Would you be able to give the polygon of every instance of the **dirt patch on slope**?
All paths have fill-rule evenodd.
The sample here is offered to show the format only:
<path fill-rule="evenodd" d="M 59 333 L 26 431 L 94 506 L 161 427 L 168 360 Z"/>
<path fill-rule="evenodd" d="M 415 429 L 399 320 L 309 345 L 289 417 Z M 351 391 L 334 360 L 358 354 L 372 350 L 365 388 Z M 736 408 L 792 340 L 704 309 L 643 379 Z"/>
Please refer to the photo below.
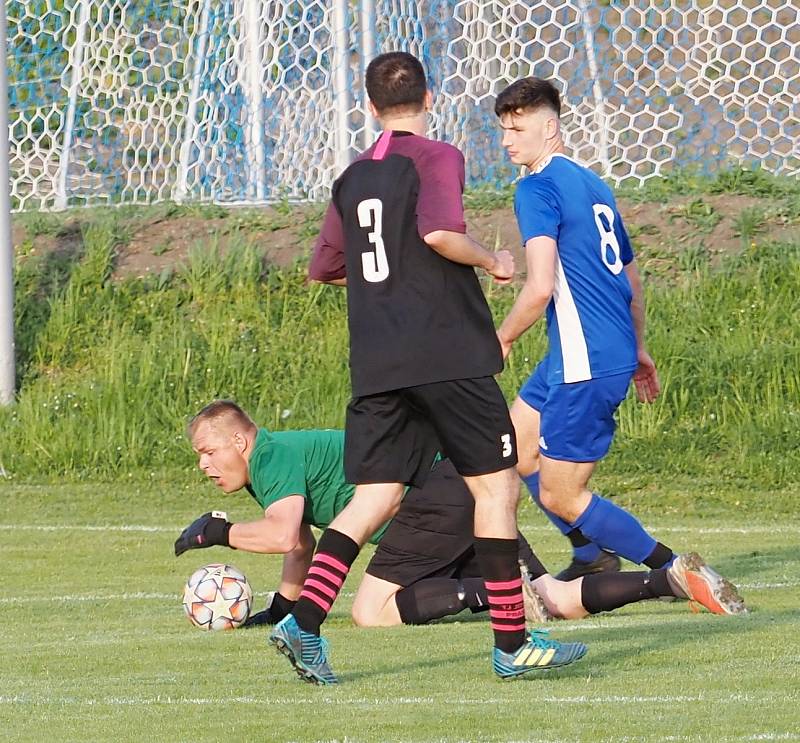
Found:
<path fill-rule="evenodd" d="M 249 243 L 259 247 L 268 265 L 286 266 L 309 255 L 321 223 L 324 205 L 281 205 L 262 209 L 246 208 L 197 207 L 188 210 L 153 207 L 144 208 L 119 246 L 114 273 L 114 279 L 152 275 L 185 263 L 192 249 L 203 249 L 215 243 L 223 253 L 232 243 Z M 657 272 L 671 273 L 670 266 L 686 255 L 704 256 L 715 263 L 721 255 L 740 251 L 753 242 L 776 240 L 800 240 L 797 216 L 789 216 L 771 199 L 720 193 L 719 195 L 675 197 L 665 203 L 619 200 L 619 206 L 641 263 Z M 73 211 L 66 219 L 57 215 L 47 216 L 47 230 L 39 223 L 25 225 L 24 220 L 16 220 L 13 231 L 14 248 L 21 254 L 68 254 L 73 257 L 82 250 L 82 213 Z M 474 209 L 467 211 L 467 223 L 472 234 L 490 249 L 498 246 L 515 252 L 519 274 L 524 275 L 525 263 L 513 210 L 508 207 L 490 211 Z"/>

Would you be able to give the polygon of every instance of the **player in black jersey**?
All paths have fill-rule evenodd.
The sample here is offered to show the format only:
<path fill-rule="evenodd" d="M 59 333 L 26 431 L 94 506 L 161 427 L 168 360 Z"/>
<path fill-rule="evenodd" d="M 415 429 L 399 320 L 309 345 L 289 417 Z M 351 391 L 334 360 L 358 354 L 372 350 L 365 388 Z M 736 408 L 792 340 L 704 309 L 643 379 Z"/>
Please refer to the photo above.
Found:
<path fill-rule="evenodd" d="M 407 485 L 422 486 L 439 449 L 443 450 L 467 484 L 475 500 L 475 551 L 487 589 L 494 640 L 494 670 L 503 679 L 572 662 L 587 652 L 583 643 L 560 644 L 537 632 L 526 637 L 520 571 L 517 563 L 516 512 L 519 488 L 515 470 L 516 444 L 507 405 L 493 377 L 504 365 L 490 312 L 473 268 L 483 268 L 497 280 L 508 283 L 513 275 L 513 259 L 507 251 L 491 253 L 467 235 L 463 214 L 464 160 L 457 148 L 425 138 L 427 112 L 433 102 L 420 61 L 408 53 L 396 52 L 378 56 L 367 68 L 366 81 L 371 110 L 384 128 L 379 140 L 352 163 L 336 181 L 309 271 L 311 279 L 347 285 L 352 397 L 346 416 L 345 473 L 358 486 L 352 500 L 322 535 L 300 597 L 292 613 L 276 626 L 269 638 L 290 660 L 301 677 L 313 683 L 336 683 L 319 630 L 364 542 L 397 511 Z"/>

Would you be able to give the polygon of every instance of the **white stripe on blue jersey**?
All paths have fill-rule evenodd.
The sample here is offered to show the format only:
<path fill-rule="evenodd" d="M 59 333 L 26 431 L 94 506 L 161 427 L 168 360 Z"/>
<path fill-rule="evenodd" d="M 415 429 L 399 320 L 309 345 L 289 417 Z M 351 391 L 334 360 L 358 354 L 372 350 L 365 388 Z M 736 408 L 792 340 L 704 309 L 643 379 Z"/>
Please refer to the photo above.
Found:
<path fill-rule="evenodd" d="M 592 378 L 587 347 L 585 337 L 576 305 L 559 256 L 556 255 L 556 271 L 553 298 L 559 331 L 559 337 L 563 367 L 563 382 L 569 382 L 584 381 Z"/>

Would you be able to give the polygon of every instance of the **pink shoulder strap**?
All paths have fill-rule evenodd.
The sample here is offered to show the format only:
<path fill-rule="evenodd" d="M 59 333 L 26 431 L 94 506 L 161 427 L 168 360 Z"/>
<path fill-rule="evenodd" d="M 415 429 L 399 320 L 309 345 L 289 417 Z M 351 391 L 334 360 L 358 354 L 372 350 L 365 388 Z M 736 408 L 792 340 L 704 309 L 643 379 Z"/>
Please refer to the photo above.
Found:
<path fill-rule="evenodd" d="M 386 156 L 391 139 L 392 130 L 385 130 L 381 135 L 374 149 L 372 157 L 373 160 L 382 160 Z"/>

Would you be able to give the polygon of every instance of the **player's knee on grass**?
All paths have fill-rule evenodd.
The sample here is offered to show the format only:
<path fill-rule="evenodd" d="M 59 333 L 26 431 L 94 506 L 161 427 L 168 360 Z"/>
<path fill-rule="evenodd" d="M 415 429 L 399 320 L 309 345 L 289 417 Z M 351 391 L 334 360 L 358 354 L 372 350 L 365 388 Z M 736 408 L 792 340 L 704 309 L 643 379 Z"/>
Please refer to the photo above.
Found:
<path fill-rule="evenodd" d="M 381 607 L 364 602 L 360 603 L 356 602 L 353 606 L 351 612 L 351 616 L 355 625 L 362 628 L 396 626 L 403 623 L 397 615 L 396 608 L 393 612 L 390 607 L 385 606 Z"/>
<path fill-rule="evenodd" d="M 403 624 L 395 601 L 396 592 L 400 587 L 374 577 L 370 573 L 366 573 L 362 579 L 351 610 L 351 616 L 357 627 L 383 627 Z"/>
<path fill-rule="evenodd" d="M 357 627 L 365 628 L 378 626 L 378 616 L 372 607 L 356 604 L 354 604 L 351 611 L 351 616 L 354 623 Z"/>

